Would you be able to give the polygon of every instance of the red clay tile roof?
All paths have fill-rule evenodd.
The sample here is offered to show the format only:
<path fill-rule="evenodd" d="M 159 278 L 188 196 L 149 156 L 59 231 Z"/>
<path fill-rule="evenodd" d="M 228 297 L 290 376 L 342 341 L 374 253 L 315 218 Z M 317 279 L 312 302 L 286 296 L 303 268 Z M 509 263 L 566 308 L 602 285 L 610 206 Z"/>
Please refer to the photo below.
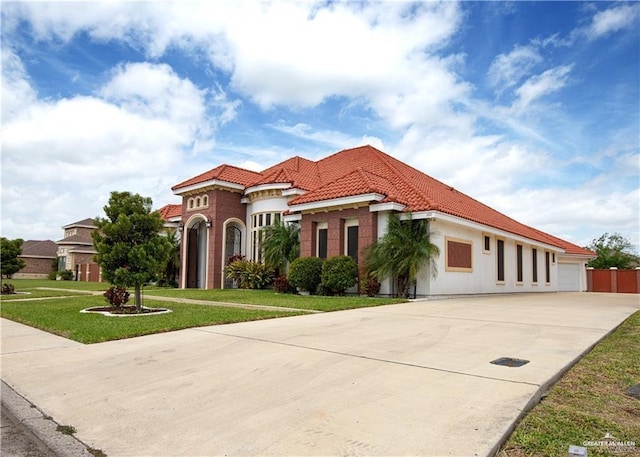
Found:
<path fill-rule="evenodd" d="M 245 185 L 245 187 L 274 183 L 291 183 L 293 187 L 308 190 L 305 194 L 296 197 L 289 201 L 289 206 L 373 193 L 385 195 L 383 202 L 396 202 L 405 205 L 406 212 L 438 211 L 564 249 L 568 254 L 594 255 L 592 252 L 523 224 L 501 213 L 371 146 L 367 145 L 340 151 L 316 162 L 299 157 L 294 157 L 258 173 L 224 165 L 177 185 L 173 189 L 179 188 L 213 179 L 220 179 Z M 245 180 L 221 177 L 224 173 L 231 174 L 225 166 L 233 170 L 233 176 L 242 176 Z M 241 170 L 247 174 L 241 175 Z"/>
<path fill-rule="evenodd" d="M 307 190 L 315 189 L 323 183 L 320 179 L 316 162 L 296 156 L 273 166 L 261 172 L 261 177 L 252 183 L 251 186 L 255 186 L 263 184 L 280 183 L 291 183 L 292 187 Z"/>
<path fill-rule="evenodd" d="M 57 247 L 56 243 L 51 240 L 28 240 L 23 243 L 21 255 L 24 256 L 40 257 L 49 258 L 57 258 Z"/>
<path fill-rule="evenodd" d="M 187 180 L 172 187 L 172 190 L 175 190 L 193 185 L 202 183 L 213 180 L 217 180 L 242 185 L 246 187 L 255 181 L 261 179 L 262 175 L 259 173 L 233 166 L 224 164 L 213 169 Z"/>
<path fill-rule="evenodd" d="M 182 204 L 168 204 L 158 209 L 158 211 L 163 219 L 167 221 L 171 218 L 180 217 L 182 213 Z"/>

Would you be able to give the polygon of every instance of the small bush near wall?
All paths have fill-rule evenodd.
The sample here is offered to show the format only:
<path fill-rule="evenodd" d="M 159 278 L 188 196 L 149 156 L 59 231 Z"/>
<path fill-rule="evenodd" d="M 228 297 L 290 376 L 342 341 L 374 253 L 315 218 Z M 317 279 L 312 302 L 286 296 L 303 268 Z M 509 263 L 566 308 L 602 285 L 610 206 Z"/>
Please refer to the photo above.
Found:
<path fill-rule="evenodd" d="M 373 277 L 368 276 L 361 280 L 360 287 L 361 291 L 365 293 L 369 297 L 375 297 L 379 293 L 381 286 L 379 281 Z"/>
<path fill-rule="evenodd" d="M 296 287 L 302 290 L 314 293 L 321 282 L 322 266 L 323 260 L 317 257 L 305 257 L 296 259 L 290 264 L 288 280 L 292 287 Z"/>
<path fill-rule="evenodd" d="M 59 276 L 62 280 L 69 281 L 74 279 L 73 276 L 73 271 L 69 270 L 64 270 L 66 271 L 62 271 L 58 272 L 57 276 Z"/>
<path fill-rule="evenodd" d="M 357 265 L 353 258 L 343 255 L 341 256 L 335 256 L 330 258 L 323 263 L 321 278 L 323 287 L 324 286 L 332 292 L 343 295 L 347 289 L 356 285 L 357 281 L 358 270 Z"/>
<path fill-rule="evenodd" d="M 244 259 L 240 259 L 232 262 L 227 266 L 225 270 L 227 278 L 236 281 L 240 288 L 249 289 L 261 289 L 272 283 L 274 275 L 273 269 L 261 263 Z"/>
<path fill-rule="evenodd" d="M 293 293 L 294 291 L 293 287 L 290 284 L 286 276 L 284 275 L 280 275 L 275 279 L 273 287 L 276 293 Z"/>

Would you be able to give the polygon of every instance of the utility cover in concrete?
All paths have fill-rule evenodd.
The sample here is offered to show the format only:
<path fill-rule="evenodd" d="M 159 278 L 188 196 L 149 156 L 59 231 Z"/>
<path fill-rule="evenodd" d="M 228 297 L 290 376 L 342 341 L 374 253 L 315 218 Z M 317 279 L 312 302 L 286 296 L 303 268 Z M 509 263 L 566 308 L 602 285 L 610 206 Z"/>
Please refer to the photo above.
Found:
<path fill-rule="evenodd" d="M 527 360 L 508 357 L 502 357 L 497 359 L 490 362 L 491 363 L 497 365 L 499 365 L 511 367 L 520 367 L 530 362 Z"/>

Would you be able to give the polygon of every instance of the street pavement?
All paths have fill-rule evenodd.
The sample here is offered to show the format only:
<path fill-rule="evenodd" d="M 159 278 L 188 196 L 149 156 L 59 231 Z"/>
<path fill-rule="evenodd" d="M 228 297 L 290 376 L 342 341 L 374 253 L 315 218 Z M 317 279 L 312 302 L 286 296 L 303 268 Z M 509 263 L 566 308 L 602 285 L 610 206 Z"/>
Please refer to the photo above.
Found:
<path fill-rule="evenodd" d="M 485 456 L 494 454 L 523 411 L 531 407 L 555 380 L 603 337 L 640 308 L 638 294 L 552 293 L 507 295 L 412 302 L 397 305 L 198 328 L 86 346 L 2 319 L 2 381 L 59 424 L 71 424 L 78 430 L 74 436 L 86 445 L 103 451 L 109 456 L 314 456 L 355 455 Z M 490 364 L 499 357 L 513 357 L 530 361 L 518 368 Z"/>

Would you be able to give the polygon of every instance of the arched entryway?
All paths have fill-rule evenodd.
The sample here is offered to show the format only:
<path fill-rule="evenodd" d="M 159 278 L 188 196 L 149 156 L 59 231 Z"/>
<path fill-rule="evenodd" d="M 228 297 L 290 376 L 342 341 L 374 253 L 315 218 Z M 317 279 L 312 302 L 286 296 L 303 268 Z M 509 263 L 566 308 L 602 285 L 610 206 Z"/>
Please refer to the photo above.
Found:
<path fill-rule="evenodd" d="M 243 240 L 244 226 L 240 222 L 234 221 L 230 221 L 225 224 L 225 233 L 223 255 L 223 261 L 225 266 L 229 264 L 229 259 L 234 256 L 243 255 Z M 226 274 L 223 278 L 223 288 L 233 288 L 237 287 L 233 280 L 226 279 Z"/>
<path fill-rule="evenodd" d="M 185 288 L 206 288 L 207 284 L 206 280 L 207 272 L 207 225 L 206 220 L 199 218 L 188 225 L 186 229 L 186 234 L 184 238 L 186 242 L 185 255 L 186 253 L 185 270 L 186 281 Z"/>

